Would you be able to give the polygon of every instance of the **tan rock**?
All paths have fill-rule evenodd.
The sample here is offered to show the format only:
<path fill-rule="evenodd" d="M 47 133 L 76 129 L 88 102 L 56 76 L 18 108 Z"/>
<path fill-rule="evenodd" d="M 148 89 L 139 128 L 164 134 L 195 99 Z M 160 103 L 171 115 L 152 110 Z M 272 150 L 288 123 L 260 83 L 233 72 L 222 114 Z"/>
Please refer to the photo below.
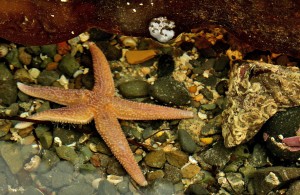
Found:
<path fill-rule="evenodd" d="M 155 50 L 130 50 L 126 52 L 125 55 L 126 58 L 128 63 L 131 64 L 137 64 L 142 63 L 150 59 L 151 59 L 156 56 L 156 54 Z"/>
<path fill-rule="evenodd" d="M 200 172 L 200 167 L 198 165 L 190 164 L 186 166 L 181 169 L 181 171 L 183 178 L 188 178 L 188 179 L 192 178 L 197 174 Z"/>

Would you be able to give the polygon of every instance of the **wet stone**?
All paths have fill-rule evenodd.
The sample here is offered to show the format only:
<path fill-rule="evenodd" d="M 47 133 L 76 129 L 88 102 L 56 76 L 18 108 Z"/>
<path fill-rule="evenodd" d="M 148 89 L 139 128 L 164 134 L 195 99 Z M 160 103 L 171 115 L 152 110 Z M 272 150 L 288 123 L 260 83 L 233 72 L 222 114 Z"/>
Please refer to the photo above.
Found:
<path fill-rule="evenodd" d="M 118 193 L 117 188 L 112 184 L 106 180 L 104 180 L 100 182 L 98 188 L 98 194 L 105 195 L 119 194 Z"/>
<path fill-rule="evenodd" d="M 4 142 L 2 142 L 0 149 L 1 150 L 1 154 L 3 158 L 8 166 L 11 172 L 14 174 L 18 173 L 23 167 L 23 163 L 24 159 L 22 158 L 21 149 L 20 147 L 15 144 L 8 143 Z"/>
<path fill-rule="evenodd" d="M 160 178 L 163 178 L 165 174 L 162 170 L 157 170 L 149 172 L 147 174 L 147 180 L 149 181 L 153 181 Z"/>
<path fill-rule="evenodd" d="M 53 71 L 43 70 L 40 74 L 38 78 L 37 79 L 37 80 L 40 85 L 47 86 L 51 86 L 53 82 L 54 82 L 59 79 L 59 73 L 58 73 L 55 71 Z"/>
<path fill-rule="evenodd" d="M 108 61 L 119 60 L 122 56 L 122 51 L 109 43 L 110 42 L 104 41 L 100 41 L 95 43 L 98 45 L 103 52 Z"/>
<path fill-rule="evenodd" d="M 257 167 L 262 167 L 267 165 L 268 163 L 268 158 L 266 148 L 259 144 L 256 144 L 253 149 L 252 155 L 250 157 L 249 162 L 252 166 Z"/>
<path fill-rule="evenodd" d="M 158 60 L 157 69 L 157 73 L 158 77 L 162 77 L 171 75 L 174 70 L 175 66 L 175 64 L 174 60 L 172 56 L 167 54 L 164 54 L 160 56 Z"/>
<path fill-rule="evenodd" d="M 216 86 L 216 90 L 219 94 L 220 95 L 225 95 L 225 92 L 228 91 L 228 82 L 227 80 L 223 80 L 219 82 L 218 82 Z"/>
<path fill-rule="evenodd" d="M 230 159 L 230 157 L 233 151 L 232 149 L 225 148 L 223 143 L 220 141 L 211 148 L 201 153 L 200 156 L 204 161 L 212 166 L 220 167 L 221 168 L 225 166 Z"/>
<path fill-rule="evenodd" d="M 45 69 L 49 63 L 53 62 L 52 58 L 48 57 L 44 59 L 40 64 L 40 68 L 41 68 Z"/>
<path fill-rule="evenodd" d="M 122 166 L 117 160 L 113 159 L 111 159 L 108 164 L 107 170 L 107 174 L 114 175 L 122 176 L 126 175 L 126 173 Z"/>
<path fill-rule="evenodd" d="M 188 164 L 190 165 L 185 166 L 181 169 L 181 173 L 183 178 L 188 178 L 190 179 L 196 176 L 196 173 L 197 175 L 200 171 L 200 167 L 198 165 L 192 164 Z"/>
<path fill-rule="evenodd" d="M 14 80 L 10 80 L 2 81 L 0 79 L 0 103 L 5 105 L 9 105 L 15 102 L 16 102 L 17 98 L 17 94 L 18 92 L 16 84 Z"/>
<path fill-rule="evenodd" d="M 177 150 L 175 151 L 173 151 L 166 153 L 166 158 L 169 164 L 170 163 L 172 165 L 177 167 L 180 168 L 188 162 L 188 155 L 181 151 Z"/>
<path fill-rule="evenodd" d="M 19 55 L 18 49 L 16 48 L 12 48 L 9 52 L 5 57 L 8 62 L 16 68 L 22 68 L 22 64 L 20 62 L 18 57 Z"/>
<path fill-rule="evenodd" d="M 62 144 L 68 145 L 73 143 L 74 142 L 78 141 L 82 134 L 78 132 L 68 129 L 67 129 L 60 127 L 56 127 L 55 129 L 54 127 L 53 136 L 55 137 L 59 137 L 62 142 Z"/>
<path fill-rule="evenodd" d="M 189 153 L 194 153 L 196 150 L 197 146 L 196 144 L 189 133 L 186 131 L 182 129 L 179 129 L 178 132 L 178 139 L 182 150 Z"/>
<path fill-rule="evenodd" d="M 67 173 L 60 171 L 52 171 L 52 177 L 51 175 L 52 181 L 52 187 L 55 189 L 61 188 L 61 187 L 69 185 L 74 181 L 72 181 L 73 177 L 71 173 Z"/>
<path fill-rule="evenodd" d="M 150 95 L 154 97 L 154 99 L 158 100 L 164 103 L 178 105 L 178 106 L 187 104 L 191 101 L 190 100 L 189 94 L 183 83 L 181 83 L 175 80 L 171 77 L 162 77 L 158 79 L 157 79 L 154 84 L 150 88 Z"/>
<path fill-rule="evenodd" d="M 49 57 L 53 58 L 57 52 L 57 46 L 55 44 L 52 44 L 48 45 L 44 45 L 40 47 L 42 53 L 48 56 Z"/>
<path fill-rule="evenodd" d="M 219 57 L 216 61 L 213 67 L 215 71 L 220 72 L 224 70 L 225 68 L 229 68 L 229 64 L 230 60 L 229 59 L 226 55 L 223 55 Z"/>
<path fill-rule="evenodd" d="M 79 184 L 74 184 L 64 187 L 63 188 L 59 190 L 58 195 L 71 195 L 69 194 L 75 195 L 79 195 L 84 194 L 89 195 L 94 193 L 94 190 L 91 185 L 87 184 L 77 183 Z"/>
<path fill-rule="evenodd" d="M 175 193 L 174 187 L 172 183 L 164 179 L 159 179 L 154 182 L 146 189 L 145 194 L 150 195 L 156 195 L 161 194 L 170 195 Z"/>
<path fill-rule="evenodd" d="M 8 116 L 17 116 L 18 115 L 19 107 L 18 103 L 13 103 L 5 110 L 5 114 Z"/>
<path fill-rule="evenodd" d="M 166 163 L 164 169 L 165 174 L 164 178 L 167 180 L 173 182 L 171 183 L 176 183 L 180 181 L 182 179 L 182 175 L 180 170 L 181 169 L 174 166 L 170 165 Z"/>
<path fill-rule="evenodd" d="M 126 177 L 124 177 L 124 180 L 117 184 L 116 187 L 119 192 L 123 194 L 129 191 L 129 179 Z"/>
<path fill-rule="evenodd" d="M 197 183 L 193 184 L 189 185 L 189 186 L 185 192 L 185 194 L 201 195 L 208 195 L 210 194 L 208 190 L 202 185 Z"/>
<path fill-rule="evenodd" d="M 199 50 L 199 51 L 201 55 L 202 56 L 206 58 L 215 58 L 217 55 L 216 51 L 211 47 L 207 47 L 209 48 L 204 48 Z"/>
<path fill-rule="evenodd" d="M 238 173 L 226 173 L 226 179 L 228 183 L 227 183 L 223 186 L 222 184 L 222 188 L 223 187 L 228 190 L 228 191 L 232 193 L 243 194 L 245 186 L 245 182 L 244 182 L 242 174 Z"/>
<path fill-rule="evenodd" d="M 44 195 L 44 193 L 38 189 L 32 186 L 30 186 L 26 188 L 23 194 L 24 195 Z"/>
<path fill-rule="evenodd" d="M 296 180 L 298 181 L 293 182 L 289 187 L 286 193 L 286 195 L 298 195 L 300 191 L 300 180 Z"/>
<path fill-rule="evenodd" d="M 73 76 L 74 73 L 79 69 L 80 65 L 74 57 L 69 54 L 66 54 L 59 63 L 59 67 L 58 65 L 60 71 L 62 71 L 62 73 L 67 75 L 69 76 Z"/>
<path fill-rule="evenodd" d="M 27 48 L 26 46 L 26 50 L 25 48 L 26 52 L 28 52 L 30 54 L 36 55 L 36 56 L 40 54 L 41 53 L 41 49 L 40 46 L 28 46 Z"/>
<path fill-rule="evenodd" d="M 144 97 L 148 96 L 148 94 L 150 83 L 149 85 L 146 81 L 138 80 L 135 80 L 126 82 L 120 84 L 118 88 L 121 95 L 126 98 L 137 98 Z"/>
<path fill-rule="evenodd" d="M 31 63 L 32 57 L 30 54 L 25 51 L 25 47 L 20 47 L 19 50 L 19 59 L 21 63 L 25 65 L 29 65 Z"/>
<path fill-rule="evenodd" d="M 78 156 L 74 149 L 74 148 L 63 145 L 59 147 L 54 148 L 56 149 L 56 151 L 57 155 L 62 159 L 72 162 L 75 162 Z"/>
<path fill-rule="evenodd" d="M 195 80 L 199 82 L 200 82 L 206 86 L 208 86 L 215 87 L 217 82 L 217 77 L 213 75 L 211 75 L 207 78 L 202 75 L 200 75 L 196 77 Z"/>
<path fill-rule="evenodd" d="M 147 154 L 144 160 L 145 160 L 145 162 L 148 166 L 156 168 L 162 168 L 164 165 L 166 161 L 166 157 L 164 151 L 162 150 L 156 150 L 158 151 L 153 151 Z"/>
<path fill-rule="evenodd" d="M 1 119 L 0 122 L 0 137 L 2 137 L 6 135 L 7 135 L 7 134 L 9 131 L 12 125 L 12 123 L 10 121 L 4 120 Z"/>
<path fill-rule="evenodd" d="M 203 94 L 204 97 L 209 100 L 213 100 L 213 94 L 210 90 L 205 87 L 206 88 L 204 88 L 199 91 L 202 95 Z"/>
<path fill-rule="evenodd" d="M 0 80 L 3 81 L 9 80 L 13 79 L 13 75 L 12 74 L 8 68 L 5 64 L 6 63 L 0 63 Z"/>
<path fill-rule="evenodd" d="M 42 156 L 42 160 L 40 166 L 38 168 L 38 172 L 44 172 L 49 170 L 54 166 L 60 161 L 59 157 L 52 151 L 48 150 L 43 150 Z"/>
<path fill-rule="evenodd" d="M 200 107 L 201 109 L 207 111 L 216 109 L 217 105 L 216 107 L 216 104 L 202 104 Z"/>
<path fill-rule="evenodd" d="M 28 71 L 29 70 L 27 70 L 24 68 L 20 68 L 19 70 L 18 68 L 14 74 L 14 79 L 21 82 L 33 82 L 34 80 Z"/>

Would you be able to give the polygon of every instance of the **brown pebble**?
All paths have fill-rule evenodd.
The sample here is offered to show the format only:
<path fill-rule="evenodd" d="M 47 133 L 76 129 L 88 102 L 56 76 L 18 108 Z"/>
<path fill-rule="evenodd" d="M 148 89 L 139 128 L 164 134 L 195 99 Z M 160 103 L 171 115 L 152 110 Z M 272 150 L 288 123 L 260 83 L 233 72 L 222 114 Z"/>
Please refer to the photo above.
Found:
<path fill-rule="evenodd" d="M 190 93 L 195 93 L 197 90 L 197 86 L 194 85 L 194 86 L 189 87 L 188 89 Z"/>
<path fill-rule="evenodd" d="M 54 58 L 54 62 L 59 62 L 62 58 L 63 57 L 59 54 L 55 54 Z"/>
<path fill-rule="evenodd" d="M 51 70 L 56 70 L 58 66 L 58 63 L 56 62 L 51 62 L 47 64 L 46 69 L 46 70 L 50 71 Z"/>
<path fill-rule="evenodd" d="M 137 64 L 142 63 L 150 59 L 151 59 L 156 56 L 156 54 L 155 50 L 130 50 L 125 53 L 125 54 L 127 61 L 130 64 Z"/>
<path fill-rule="evenodd" d="M 194 177 L 194 176 L 200 172 L 200 167 L 198 165 L 190 164 L 186 166 L 181 169 L 181 171 L 183 178 L 187 178 L 190 179 Z"/>
<path fill-rule="evenodd" d="M 25 47 L 20 47 L 19 50 L 19 59 L 21 63 L 25 65 L 29 65 L 31 63 L 32 57 L 32 56 L 25 51 Z"/>

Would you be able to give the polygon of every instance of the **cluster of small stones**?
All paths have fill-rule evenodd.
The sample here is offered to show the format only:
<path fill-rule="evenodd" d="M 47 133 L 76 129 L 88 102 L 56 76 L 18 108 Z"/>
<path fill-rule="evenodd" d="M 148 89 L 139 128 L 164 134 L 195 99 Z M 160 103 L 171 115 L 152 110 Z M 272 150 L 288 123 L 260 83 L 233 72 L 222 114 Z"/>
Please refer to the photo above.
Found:
<path fill-rule="evenodd" d="M 229 138 L 230 131 L 226 131 L 225 139 L 236 145 L 243 141 L 239 137 L 243 132 L 245 141 L 254 134 L 249 125 L 250 130 L 244 128 L 246 119 L 253 124 L 260 124 L 272 115 L 278 108 L 294 104 L 299 106 L 299 85 L 285 81 L 299 81 L 298 69 L 278 67 L 264 63 L 250 62 L 240 66 L 234 65 L 229 80 L 228 75 L 230 67 L 234 60 L 241 60 L 243 55 L 238 51 L 232 51 L 223 39 L 224 29 L 214 29 L 213 31 L 184 34 L 177 37 L 172 43 L 160 44 L 150 39 L 120 36 L 112 39 L 98 32 L 103 37 L 94 36 L 95 32 L 85 33 L 76 38 L 68 41 L 66 50 L 59 55 L 57 51 L 63 45 L 52 45 L 37 47 L 16 48 L 14 44 L 4 46 L 9 51 L 3 50 L 7 63 L 0 64 L 10 74 L 8 78 L 33 84 L 48 85 L 69 88 L 92 88 L 93 84 L 90 58 L 85 55 L 84 44 L 87 40 L 96 41 L 110 62 L 117 90 L 117 95 L 137 101 L 176 106 L 187 109 L 192 109 L 196 114 L 196 118 L 177 121 L 163 121 L 143 122 L 121 121 L 121 126 L 128 137 L 134 138 L 133 145 L 135 156 L 145 174 L 150 185 L 144 189 L 133 186 L 119 163 L 112 157 L 111 153 L 97 134 L 92 124 L 80 127 L 44 125 L 40 124 L 17 132 L 13 127 L 15 122 L 1 120 L 1 139 L 6 141 L 0 143 L 5 148 L 1 150 L 0 166 L 8 165 L 11 172 L 30 178 L 34 177 L 39 184 L 39 189 L 31 184 L 35 182 L 30 180 L 26 189 L 17 185 L 12 188 L 3 187 L 3 192 L 14 191 L 33 193 L 41 190 L 63 194 L 77 192 L 89 194 L 96 193 L 102 194 L 131 193 L 160 194 L 188 193 L 195 194 L 202 192 L 207 194 L 212 193 L 239 194 L 261 192 L 267 189 L 257 188 L 264 178 L 250 180 L 256 169 L 271 165 L 265 149 L 262 145 L 249 146 L 242 144 L 233 149 L 224 147 L 221 131 L 223 118 L 235 121 L 230 117 L 238 111 L 238 106 L 246 106 L 250 113 L 238 118 L 239 123 L 229 124 L 224 128 L 239 127 L 241 131 Z M 13 101 L 0 108 L 3 115 L 10 116 L 20 115 L 24 117 L 39 111 L 55 106 L 46 101 L 36 100 L 14 90 L 19 102 Z M 128 52 L 143 51 L 144 59 L 135 59 L 131 65 L 128 61 Z M 35 148 L 34 152 L 24 152 L 23 147 L 7 145 L 7 140 L 17 141 L 28 148 Z M 8 179 L 5 184 L 11 185 L 18 179 L 6 171 L 0 178 Z M 272 82 L 279 81 L 291 91 L 278 88 Z M 273 182 L 271 190 L 289 180 L 285 181 Z M 258 110 L 255 116 L 251 113 L 259 104 L 265 109 Z M 39 147 L 43 148 L 41 158 L 36 157 L 39 153 Z M 275 94 L 271 91 L 266 84 L 272 85 Z M 229 106 L 222 116 L 228 100 Z M 287 97 L 291 98 L 288 103 L 284 102 Z M 275 96 L 280 91 L 283 97 Z M 276 170 L 285 171 L 285 166 Z M 230 90 L 226 96 L 228 84 Z M 253 123 L 252 119 L 257 119 L 257 123 Z M 262 119 L 254 118 L 262 115 Z M 33 136 L 33 131 L 39 142 Z M 289 179 L 294 179 L 291 173 Z M 271 177 L 265 173 L 266 178 Z M 294 90 L 294 94 L 288 94 Z M 246 101 L 242 102 L 243 97 Z"/>

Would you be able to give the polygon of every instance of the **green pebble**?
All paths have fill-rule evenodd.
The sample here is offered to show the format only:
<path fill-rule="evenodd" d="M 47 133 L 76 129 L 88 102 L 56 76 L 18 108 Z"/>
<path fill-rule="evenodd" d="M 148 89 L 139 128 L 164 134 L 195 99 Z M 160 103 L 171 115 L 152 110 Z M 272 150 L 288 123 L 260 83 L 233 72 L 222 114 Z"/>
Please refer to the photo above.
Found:
<path fill-rule="evenodd" d="M 6 112 L 7 116 L 11 116 L 9 117 L 13 116 L 17 116 L 18 115 L 19 107 L 18 103 L 12 103 L 6 110 Z"/>
<path fill-rule="evenodd" d="M 56 151 L 57 155 L 62 159 L 72 162 L 76 162 L 76 160 L 78 157 L 77 153 L 75 152 L 74 148 L 63 145 L 59 147 L 54 148 L 56 149 Z"/>
<path fill-rule="evenodd" d="M 83 146 L 85 147 L 82 147 L 80 151 L 83 156 L 85 160 L 88 160 L 92 157 L 93 153 L 89 148 L 88 146 Z"/>
<path fill-rule="evenodd" d="M 61 72 L 62 70 L 62 73 L 67 74 L 69 76 L 73 76 L 74 73 L 79 69 L 80 65 L 74 57 L 69 54 L 68 54 L 64 56 L 60 62 L 58 67 Z"/>
<path fill-rule="evenodd" d="M 169 164 L 170 164 L 179 168 L 180 168 L 185 165 L 188 161 L 188 155 L 185 153 L 179 150 L 174 150 L 176 151 L 167 152 L 166 154 L 166 158 Z"/>
<path fill-rule="evenodd" d="M 26 52 L 27 52 L 34 55 L 38 56 L 41 52 L 41 50 L 40 46 L 29 46 L 27 47 L 26 48 Z"/>
<path fill-rule="evenodd" d="M 59 73 L 58 73 L 55 71 L 53 71 L 43 70 L 40 74 L 38 78 L 37 79 L 39 84 L 43 85 L 44 86 L 51 86 L 55 81 L 59 79 Z"/>
<path fill-rule="evenodd" d="M 26 69 L 22 68 L 21 68 L 17 70 L 16 71 L 14 74 L 14 79 L 21 82 L 25 83 L 29 83 L 33 81 L 33 80 L 29 73 Z"/>
<path fill-rule="evenodd" d="M 46 68 L 47 64 L 51 63 L 52 62 L 53 62 L 52 58 L 48 57 L 44 59 L 40 65 L 40 68 L 44 68 L 42 69 Z"/>
<path fill-rule="evenodd" d="M 0 103 L 5 105 L 9 105 L 16 102 L 17 98 L 18 90 L 16 84 L 14 80 L 10 80 L 2 81 L 0 79 Z"/>
<path fill-rule="evenodd" d="M 201 109 L 206 110 L 204 111 L 213 110 L 216 108 L 216 104 L 203 104 L 202 106 L 201 104 Z"/>
<path fill-rule="evenodd" d="M 47 55 L 47 56 L 52 58 L 56 55 L 54 54 L 57 54 L 57 46 L 54 44 L 50 44 L 52 45 L 47 45 L 41 46 L 41 51 L 42 53 Z"/>
<path fill-rule="evenodd" d="M 52 132 L 48 131 L 46 132 L 44 132 L 39 138 L 41 144 L 43 148 L 48 149 L 51 147 L 53 141 L 53 137 Z"/>
<path fill-rule="evenodd" d="M 192 140 L 192 136 L 186 131 L 182 129 L 179 129 L 178 132 L 178 139 L 182 150 L 189 153 L 194 153 L 196 150 L 197 146 L 193 139 Z"/>
<path fill-rule="evenodd" d="M 118 86 L 121 95 L 126 98 L 136 98 L 145 97 L 148 95 L 149 87 L 150 86 L 146 81 L 138 80 L 134 80 L 126 82 L 120 84 L 119 87 Z"/>
<path fill-rule="evenodd" d="M 8 62 L 16 68 L 21 68 L 22 66 L 22 65 L 19 60 L 19 53 L 17 48 L 13 48 L 5 57 Z"/>
<path fill-rule="evenodd" d="M 5 161 L 9 168 L 12 173 L 15 174 L 19 172 L 23 167 L 23 159 L 21 153 L 20 147 L 15 144 L 7 143 L 5 143 L 1 145 L 1 155 Z"/>
<path fill-rule="evenodd" d="M 88 163 L 86 164 L 81 164 L 79 167 L 80 170 L 83 171 L 87 171 L 91 172 L 96 170 L 96 169 L 92 164 Z"/>
<path fill-rule="evenodd" d="M 46 101 L 35 111 L 40 112 L 45 111 L 51 109 L 49 101 Z"/>
<path fill-rule="evenodd" d="M 4 81 L 13 79 L 13 75 L 12 74 L 5 64 L 6 63 L 0 63 L 0 81 Z"/>

